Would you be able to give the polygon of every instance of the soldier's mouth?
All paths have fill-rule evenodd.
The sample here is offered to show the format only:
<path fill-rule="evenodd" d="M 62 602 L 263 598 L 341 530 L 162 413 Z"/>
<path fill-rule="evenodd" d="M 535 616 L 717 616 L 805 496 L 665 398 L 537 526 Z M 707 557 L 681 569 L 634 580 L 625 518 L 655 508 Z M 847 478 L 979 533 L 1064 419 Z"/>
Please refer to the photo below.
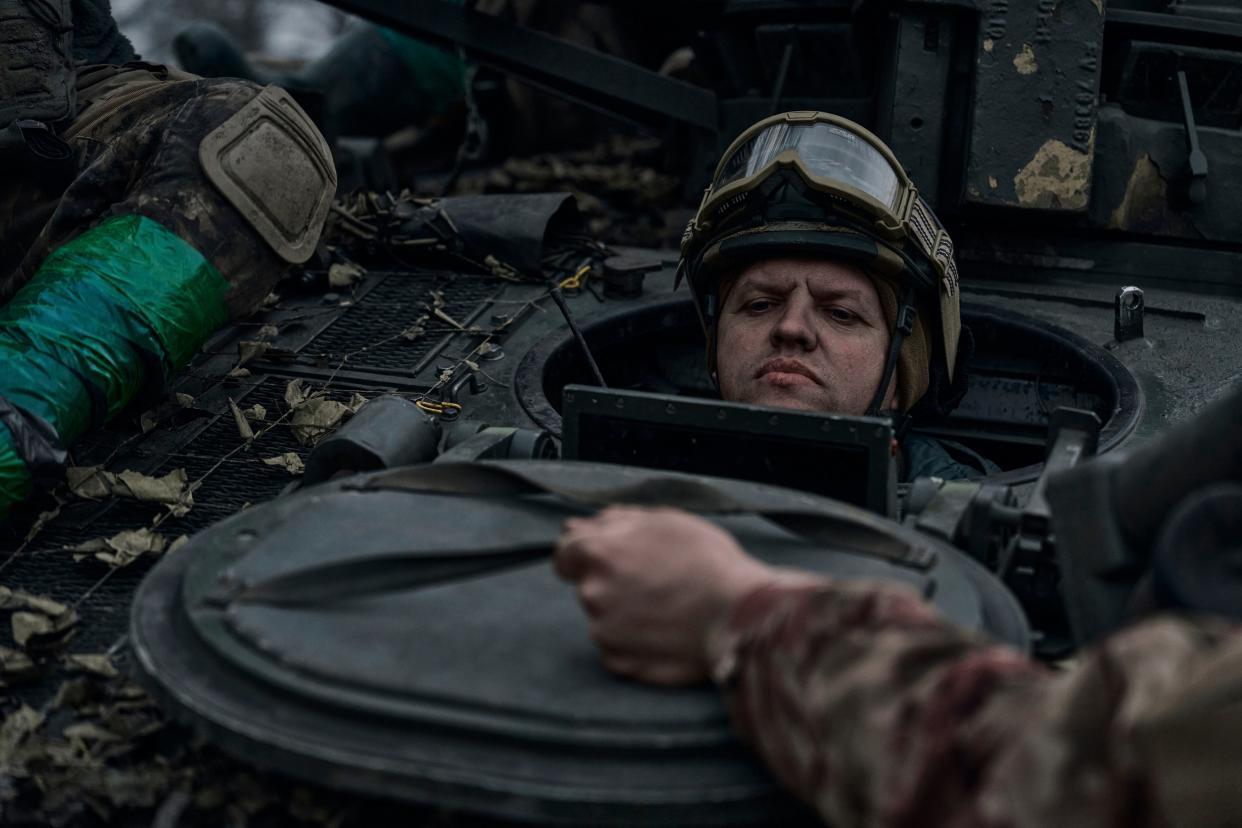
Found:
<path fill-rule="evenodd" d="M 796 359 L 786 358 L 775 358 L 764 362 L 755 375 L 755 379 L 763 379 L 772 384 L 783 386 L 790 386 L 806 384 L 823 384 L 819 377 L 807 366 Z"/>

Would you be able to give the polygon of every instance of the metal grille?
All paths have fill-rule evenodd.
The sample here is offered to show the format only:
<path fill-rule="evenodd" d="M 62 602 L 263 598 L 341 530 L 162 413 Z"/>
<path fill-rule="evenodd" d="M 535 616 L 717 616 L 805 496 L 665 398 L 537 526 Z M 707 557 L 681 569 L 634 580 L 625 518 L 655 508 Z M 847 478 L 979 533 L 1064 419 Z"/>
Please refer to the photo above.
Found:
<path fill-rule="evenodd" d="M 77 608 L 79 621 L 71 652 L 101 652 L 116 643 L 127 631 L 131 596 L 155 560 L 147 557 L 113 573 L 96 586 L 109 567 L 92 559 L 77 562 L 65 548 L 94 538 L 109 537 L 123 530 L 150 526 L 152 519 L 162 511 L 160 506 L 114 498 L 103 504 L 76 502 L 66 507 L 60 518 L 44 529 L 30 549 L 9 564 L 1 579 L 4 585 L 73 604 L 90 592 Z M 225 461 L 221 458 L 243 443 L 230 413 L 224 412 L 181 450 L 169 454 L 153 473 L 157 477 L 182 467 L 191 481 L 197 480 L 219 463 L 194 494 L 195 506 L 185 517 L 167 519 L 157 530 L 169 539 L 192 534 L 239 511 L 246 505 L 268 501 L 279 495 L 295 478 L 281 467 L 264 465 L 261 459 L 293 451 L 305 460 L 311 449 L 298 443 L 287 423 L 277 425 L 252 444 Z M 285 411 L 283 397 L 288 378 L 271 376 L 264 379 L 237 401 L 246 406 L 258 403 L 267 410 L 269 423 Z M 52 698 L 59 681 L 55 676 L 13 690 L 26 703 L 39 704 Z M 328 392 L 328 398 L 344 402 L 351 396 L 350 392 Z M 256 434 L 264 424 L 254 423 Z"/>
<path fill-rule="evenodd" d="M 321 354 L 333 361 L 356 354 L 348 363 L 352 369 L 391 372 L 411 372 L 434 349 L 444 336 L 457 330 L 448 323 L 432 315 L 433 291 L 442 291 L 445 304 L 444 313 L 464 325 L 481 303 L 497 291 L 497 283 L 492 280 L 448 273 L 412 272 L 390 274 L 329 327 L 317 336 L 301 351 L 305 354 Z M 426 313 L 423 334 L 413 341 L 405 340 L 401 334 L 415 324 Z"/>

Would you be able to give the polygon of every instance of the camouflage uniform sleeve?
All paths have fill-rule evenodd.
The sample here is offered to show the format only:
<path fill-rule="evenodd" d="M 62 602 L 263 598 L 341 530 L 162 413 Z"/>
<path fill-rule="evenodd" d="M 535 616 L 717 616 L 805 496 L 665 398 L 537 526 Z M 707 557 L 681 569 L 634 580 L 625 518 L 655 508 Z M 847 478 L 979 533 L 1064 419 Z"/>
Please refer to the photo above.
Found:
<path fill-rule="evenodd" d="M 714 677 L 724 686 L 736 724 L 780 780 L 834 826 L 990 826 L 1163 826 L 1166 800 L 1160 800 L 1153 745 L 1170 743 L 1151 726 L 1192 673 L 1210 671 L 1214 661 L 1242 655 L 1239 640 L 1225 624 L 1156 619 L 1116 635 L 1063 671 L 1053 671 L 1018 652 L 950 625 L 912 592 L 888 585 L 825 581 L 820 584 L 769 586 L 749 595 L 734 610 L 728 628 L 714 645 Z M 1226 795 L 1239 799 L 1221 770 Z"/>

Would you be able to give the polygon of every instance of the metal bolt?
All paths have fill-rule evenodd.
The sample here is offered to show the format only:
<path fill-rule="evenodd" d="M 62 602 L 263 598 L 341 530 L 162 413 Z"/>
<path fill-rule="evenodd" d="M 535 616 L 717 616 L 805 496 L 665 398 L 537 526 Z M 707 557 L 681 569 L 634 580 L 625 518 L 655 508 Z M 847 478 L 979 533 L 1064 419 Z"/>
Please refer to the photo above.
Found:
<path fill-rule="evenodd" d="M 1114 338 L 1118 343 L 1144 336 L 1144 309 L 1145 305 L 1143 292 L 1140 288 L 1133 286 L 1122 287 L 1116 294 L 1115 303 Z"/>

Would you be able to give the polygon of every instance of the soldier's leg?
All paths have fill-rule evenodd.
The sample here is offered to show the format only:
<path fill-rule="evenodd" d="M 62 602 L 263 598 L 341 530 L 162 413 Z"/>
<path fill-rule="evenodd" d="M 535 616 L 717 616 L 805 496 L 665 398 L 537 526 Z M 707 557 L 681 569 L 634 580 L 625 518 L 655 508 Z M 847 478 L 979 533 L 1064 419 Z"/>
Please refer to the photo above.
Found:
<path fill-rule="evenodd" d="M 300 110 L 282 92 L 235 81 L 196 79 L 152 68 L 118 73 L 115 69 L 84 72 L 78 118 L 64 135 L 76 152 L 79 170 L 0 290 L 9 301 L 0 311 L 0 399 L 0 512 L 29 491 L 33 477 L 55 477 L 57 452 L 85 430 L 121 410 L 142 385 L 166 380 L 187 361 L 219 323 L 255 308 L 290 264 L 304 260 L 312 253 L 336 181 L 326 147 Z"/>
<path fill-rule="evenodd" d="M 372 25 L 356 26 L 338 38 L 328 53 L 294 73 L 276 74 L 251 65 L 228 33 L 211 22 L 190 23 L 172 42 L 180 63 L 197 74 L 215 77 L 239 77 L 283 85 L 304 102 L 331 139 L 340 136 L 384 136 L 408 126 L 420 126 L 464 99 L 464 63 L 456 54 Z"/>

